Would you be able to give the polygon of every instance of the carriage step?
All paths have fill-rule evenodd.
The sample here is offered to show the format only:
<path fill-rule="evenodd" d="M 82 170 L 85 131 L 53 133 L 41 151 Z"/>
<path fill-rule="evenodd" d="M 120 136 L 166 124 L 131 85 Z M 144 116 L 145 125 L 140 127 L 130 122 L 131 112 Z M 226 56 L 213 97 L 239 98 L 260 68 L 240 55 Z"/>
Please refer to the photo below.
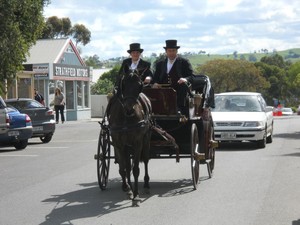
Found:
<path fill-rule="evenodd" d="M 100 159 L 101 161 L 103 158 L 103 154 L 101 152 L 100 155 L 96 154 L 94 156 L 95 161 L 96 160 Z"/>
<path fill-rule="evenodd" d="M 210 147 L 213 148 L 218 148 L 219 144 L 219 142 L 214 140 L 210 140 Z"/>
<path fill-rule="evenodd" d="M 200 161 L 205 160 L 205 153 L 201 153 L 195 152 L 194 155 L 194 159 L 198 161 Z"/>

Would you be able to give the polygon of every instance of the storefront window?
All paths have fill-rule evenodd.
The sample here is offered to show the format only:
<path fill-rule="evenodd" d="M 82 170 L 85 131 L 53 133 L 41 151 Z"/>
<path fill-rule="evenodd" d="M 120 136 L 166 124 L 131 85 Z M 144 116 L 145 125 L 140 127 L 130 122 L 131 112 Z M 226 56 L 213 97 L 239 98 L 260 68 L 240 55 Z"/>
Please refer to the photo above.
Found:
<path fill-rule="evenodd" d="M 42 94 L 44 97 L 45 93 L 44 87 L 45 81 L 44 79 L 35 79 L 35 83 L 34 88 L 38 90 L 40 94 Z"/>
<path fill-rule="evenodd" d="M 56 83 L 56 87 L 60 88 L 61 92 L 64 93 L 65 93 L 64 82 L 65 81 L 57 80 Z"/>
<path fill-rule="evenodd" d="M 66 101 L 66 108 L 69 109 L 73 109 L 75 108 L 74 101 L 75 98 L 74 93 L 73 83 L 75 82 L 71 81 L 67 81 L 65 82 L 66 86 L 66 91 L 65 95 Z"/>
<path fill-rule="evenodd" d="M 82 86 L 82 84 L 83 86 L 82 81 L 77 81 L 77 106 L 78 108 L 82 108 L 83 106 L 83 97 Z"/>
<path fill-rule="evenodd" d="M 85 81 L 84 84 L 84 98 L 85 102 L 84 100 L 84 105 L 87 109 L 89 106 L 89 89 L 88 82 Z"/>
<path fill-rule="evenodd" d="M 55 80 L 51 80 L 50 82 L 49 80 L 49 96 L 50 106 L 53 106 L 54 104 L 54 98 L 55 92 L 55 88 L 59 87 L 61 91 L 64 95 L 65 94 L 64 89 L 65 89 L 64 86 L 64 82 L 60 80 L 54 81 Z"/>
<path fill-rule="evenodd" d="M 34 87 L 37 91 L 38 89 L 39 94 L 41 94 L 43 96 L 46 102 L 46 105 L 48 105 L 48 102 L 46 100 L 48 100 L 44 97 L 46 96 L 45 93 L 45 88 L 44 90 L 45 84 L 45 80 L 43 79 L 35 79 Z"/>
<path fill-rule="evenodd" d="M 17 97 L 23 98 L 27 98 L 31 97 L 31 78 L 22 78 L 18 79 L 18 95 Z"/>
<path fill-rule="evenodd" d="M 54 105 L 54 101 L 55 87 L 55 82 L 51 80 L 50 82 L 49 80 L 49 98 L 50 104 L 48 105 L 52 106 Z"/>

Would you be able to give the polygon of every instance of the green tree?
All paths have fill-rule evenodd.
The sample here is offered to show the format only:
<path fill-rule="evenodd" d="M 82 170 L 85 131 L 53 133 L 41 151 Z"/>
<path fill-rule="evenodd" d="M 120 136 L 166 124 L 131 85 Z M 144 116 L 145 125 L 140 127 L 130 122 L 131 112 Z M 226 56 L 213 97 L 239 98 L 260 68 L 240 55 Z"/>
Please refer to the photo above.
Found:
<path fill-rule="evenodd" d="M 90 56 L 88 56 L 84 57 L 85 64 L 88 66 L 95 68 L 100 68 L 103 64 L 100 60 L 98 55 L 94 54 L 96 55 Z"/>
<path fill-rule="evenodd" d="M 262 57 L 260 61 L 269 65 L 272 65 L 277 66 L 281 68 L 286 68 L 287 65 L 282 56 L 278 54 L 273 54 L 275 55 L 267 56 Z"/>
<path fill-rule="evenodd" d="M 49 28 L 50 29 L 49 34 L 51 38 L 58 38 L 62 32 L 62 20 L 60 19 L 56 16 L 51 16 L 53 17 L 49 17 L 46 22 L 47 28 L 47 29 Z"/>
<path fill-rule="evenodd" d="M 276 98 L 281 100 L 286 98 L 287 94 L 286 92 L 287 88 L 287 81 L 286 72 L 284 69 L 277 66 L 273 64 L 273 65 L 268 64 L 263 62 L 259 62 L 255 63 L 255 65 L 260 71 L 263 77 L 270 83 L 270 87 L 269 88 L 264 94 L 265 99 L 270 103 L 272 99 Z"/>
<path fill-rule="evenodd" d="M 71 35 L 72 33 L 74 40 L 75 38 L 76 47 L 78 43 L 82 43 L 84 46 L 90 42 L 91 38 L 91 32 L 82 24 L 76 24 L 72 27 L 71 31 Z"/>
<path fill-rule="evenodd" d="M 291 105 L 299 105 L 300 87 L 300 62 L 295 62 L 297 63 L 292 64 L 289 69 L 288 72 L 288 83 L 289 89 L 288 87 L 288 92 L 291 96 L 291 97 L 290 101 Z"/>
<path fill-rule="evenodd" d="M 68 17 L 60 18 L 56 17 L 58 16 L 54 16 L 47 18 L 45 27 L 44 28 L 41 36 L 40 37 L 44 39 L 49 38 L 59 38 L 68 37 L 70 36 L 74 38 L 76 43 L 77 47 L 78 43 L 82 43 L 84 46 L 90 42 L 91 38 L 91 32 L 82 24 L 75 24 L 72 28 L 72 24 L 71 21 Z"/>
<path fill-rule="evenodd" d="M 112 93 L 114 85 L 110 80 L 106 79 L 98 79 L 98 80 L 95 84 L 91 85 L 91 94 L 96 95 Z"/>
<path fill-rule="evenodd" d="M 251 63 L 245 60 L 240 60 L 216 59 L 207 62 L 200 66 L 195 69 L 196 73 L 204 74 L 209 76 L 213 86 L 216 93 L 220 92 L 241 91 L 259 91 L 267 89 L 269 86 L 269 84 L 263 76 L 261 76 L 260 71 Z"/>
<path fill-rule="evenodd" d="M 61 20 L 62 26 L 60 35 L 61 34 L 63 36 L 68 36 L 70 33 L 72 26 L 72 24 L 69 18 L 67 17 L 63 18 Z"/>
<path fill-rule="evenodd" d="M 248 58 L 249 61 L 252 62 L 256 62 L 257 60 L 257 59 L 254 54 L 250 54 Z"/>
<path fill-rule="evenodd" d="M 105 73 L 103 73 L 96 83 L 91 86 L 91 94 L 105 94 L 112 93 L 114 86 L 119 75 L 120 66 L 119 64 L 115 66 L 111 69 L 111 70 Z"/>
<path fill-rule="evenodd" d="M 15 78 L 17 72 L 23 69 L 22 65 L 25 60 L 30 48 L 41 34 L 44 24 L 43 9 L 49 2 L 49 0 L 27 0 L 26 2 L 17 0 L 8 0 L 10 1 L 1 0 L 0 5 L 0 54 L 0 92 L 4 93 L 5 89 L 4 84 L 6 80 L 10 84 Z"/>

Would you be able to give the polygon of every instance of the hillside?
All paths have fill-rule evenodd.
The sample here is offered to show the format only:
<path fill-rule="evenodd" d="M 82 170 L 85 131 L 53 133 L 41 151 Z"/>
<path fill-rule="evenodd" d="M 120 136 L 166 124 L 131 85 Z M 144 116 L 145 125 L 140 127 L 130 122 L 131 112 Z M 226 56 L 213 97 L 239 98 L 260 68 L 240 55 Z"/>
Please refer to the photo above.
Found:
<path fill-rule="evenodd" d="M 187 53 L 183 53 L 179 52 L 182 56 L 189 59 L 194 69 L 210 60 L 219 59 L 243 59 L 248 60 L 254 62 L 259 62 L 262 57 L 267 56 L 271 56 L 271 55 L 276 53 L 282 56 L 285 60 L 289 60 L 293 63 L 299 61 L 300 61 L 300 48 L 292 48 L 294 49 L 290 49 L 281 51 L 272 52 L 250 53 L 246 53 L 226 54 L 223 55 L 219 54 L 203 54 Z M 99 67 L 92 66 L 95 68 L 111 68 L 115 66 L 117 64 L 121 64 L 122 60 L 127 57 L 118 57 L 116 58 L 112 58 L 108 60 L 101 61 L 101 66 L 100 64 Z M 152 57 L 144 57 L 145 60 L 151 62 L 153 66 L 153 64 L 157 59 L 158 58 Z"/>
<path fill-rule="evenodd" d="M 269 56 L 276 53 L 282 56 L 285 60 L 289 60 L 293 63 L 299 61 L 300 61 L 300 48 L 296 48 L 292 49 L 287 50 L 268 53 L 237 53 L 236 55 L 236 59 L 241 59 L 243 58 L 247 60 L 255 62 L 256 61 L 260 61 L 261 58 L 265 56 Z M 219 59 L 235 59 L 234 55 L 232 54 L 220 55 L 221 54 L 211 55 L 204 55 L 200 54 L 186 55 L 185 53 L 184 57 L 188 58 L 190 61 L 194 69 L 198 66 L 201 65 L 210 60 Z"/>

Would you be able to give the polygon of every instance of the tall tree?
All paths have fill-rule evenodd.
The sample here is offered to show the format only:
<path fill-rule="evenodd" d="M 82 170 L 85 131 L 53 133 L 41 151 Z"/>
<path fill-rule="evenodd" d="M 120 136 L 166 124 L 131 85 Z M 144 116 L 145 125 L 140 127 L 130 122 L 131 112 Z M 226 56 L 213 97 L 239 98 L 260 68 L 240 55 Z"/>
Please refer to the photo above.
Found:
<path fill-rule="evenodd" d="M 111 70 L 105 73 L 103 73 L 96 83 L 91 86 L 91 94 L 105 94 L 112 93 L 114 85 L 115 84 L 119 74 L 118 73 L 120 69 L 121 66 L 119 64 L 115 66 Z"/>
<path fill-rule="evenodd" d="M 67 17 L 61 19 L 62 23 L 61 35 L 64 36 L 65 36 L 69 35 L 71 30 L 72 26 L 71 20 Z"/>
<path fill-rule="evenodd" d="M 263 76 L 261 76 L 260 71 L 251 63 L 245 60 L 233 60 L 215 59 L 217 60 L 212 60 L 196 68 L 195 71 L 201 74 L 208 75 L 216 92 L 241 91 L 260 91 L 265 89 L 269 87 L 269 84 Z"/>
<path fill-rule="evenodd" d="M 60 18 L 56 17 L 58 16 L 53 16 L 48 18 L 47 18 L 45 27 L 40 38 L 46 39 L 49 38 L 58 38 L 69 37 L 69 36 L 74 38 L 77 46 L 79 42 L 80 43 L 84 45 L 84 46 L 90 42 L 91 38 L 91 32 L 82 24 L 75 24 L 72 28 L 72 24 L 71 21 L 68 17 Z"/>
<path fill-rule="evenodd" d="M 82 43 L 84 46 L 90 42 L 91 36 L 91 32 L 82 24 L 76 24 L 72 27 L 71 31 L 71 35 L 72 33 L 74 40 L 75 38 L 76 45 L 76 47 L 78 43 Z"/>
<path fill-rule="evenodd" d="M 23 69 L 22 64 L 25 60 L 30 48 L 35 42 L 40 35 L 44 24 L 43 10 L 44 6 L 48 5 L 50 1 L 48 0 L 26 0 L 26 2 L 18 0 L 1 0 L 0 3 L 0 74 L 0 92 L 4 93 L 5 89 L 4 84 L 5 79 L 9 83 L 15 79 L 16 73 Z"/>

